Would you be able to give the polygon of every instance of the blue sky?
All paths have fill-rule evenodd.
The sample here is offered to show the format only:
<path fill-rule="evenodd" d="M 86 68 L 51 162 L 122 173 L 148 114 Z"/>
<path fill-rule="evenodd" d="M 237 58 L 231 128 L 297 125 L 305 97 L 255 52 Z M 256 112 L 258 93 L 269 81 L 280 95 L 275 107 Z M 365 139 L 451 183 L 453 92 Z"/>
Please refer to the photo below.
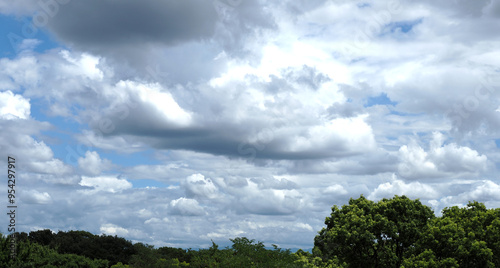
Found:
<path fill-rule="evenodd" d="M 0 1 L 0 149 L 4 165 L 8 156 L 16 156 L 18 180 L 19 231 L 76 229 L 121 236 L 135 242 L 189 248 L 209 247 L 212 240 L 225 246 L 230 238 L 242 236 L 287 248 L 310 248 L 332 205 L 341 205 L 362 194 L 372 200 L 401 195 L 419 199 L 438 213 L 446 206 L 464 206 L 470 199 L 485 202 L 488 207 L 500 207 L 499 153 L 500 123 L 499 37 L 500 4 L 493 1 L 381 1 L 283 1 L 275 4 L 262 1 L 160 1 L 104 0 L 72 1 Z"/>

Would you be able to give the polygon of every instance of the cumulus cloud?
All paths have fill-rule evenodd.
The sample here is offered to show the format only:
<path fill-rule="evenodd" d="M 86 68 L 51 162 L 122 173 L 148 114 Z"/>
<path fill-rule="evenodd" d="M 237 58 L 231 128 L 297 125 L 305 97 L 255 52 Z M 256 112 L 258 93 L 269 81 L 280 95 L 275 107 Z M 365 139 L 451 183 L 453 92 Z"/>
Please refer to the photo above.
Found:
<path fill-rule="evenodd" d="M 23 203 L 32 204 L 49 204 L 53 201 L 49 193 L 45 192 L 41 192 L 34 190 L 28 190 L 23 193 L 22 198 Z"/>
<path fill-rule="evenodd" d="M 66 175 L 70 174 L 73 170 L 69 165 L 67 165 L 59 159 L 49 159 L 51 160 L 40 162 L 41 161 L 35 162 L 35 161 L 30 163 L 31 168 L 33 172 L 50 174 L 61 175 Z"/>
<path fill-rule="evenodd" d="M 324 194 L 329 194 L 329 195 L 333 194 L 334 195 L 344 195 L 348 193 L 344 187 L 338 184 L 333 184 L 335 185 L 331 185 L 325 188 L 323 191 Z"/>
<path fill-rule="evenodd" d="M 23 96 L 15 94 L 11 91 L 7 91 L 3 92 L 0 92 L 0 118 L 5 119 L 28 119 L 30 116 L 30 104 L 29 99 L 25 99 Z"/>
<path fill-rule="evenodd" d="M 292 214 L 300 210 L 303 205 L 303 201 L 301 199 L 301 195 L 295 190 L 266 190 L 254 191 L 252 186 L 248 186 L 248 194 L 242 196 L 240 201 L 242 205 L 247 212 L 264 215 L 283 215 Z"/>
<path fill-rule="evenodd" d="M 188 216 L 197 216 L 204 215 L 205 213 L 203 209 L 195 199 L 191 199 L 182 197 L 181 198 L 174 200 L 173 199 L 170 203 L 171 212 L 172 214 Z"/>
<path fill-rule="evenodd" d="M 373 190 L 368 197 L 370 199 L 374 199 L 391 198 L 395 195 L 405 195 L 413 199 L 419 198 L 422 199 L 433 199 L 439 196 L 438 190 L 434 189 L 432 185 L 425 184 L 418 182 L 414 182 L 406 183 L 403 181 L 398 179 L 393 175 L 392 181 L 384 183 L 379 185 Z"/>
<path fill-rule="evenodd" d="M 398 174 L 404 178 L 413 179 L 421 179 L 442 177 L 457 176 L 474 173 L 485 169 L 487 164 L 487 157 L 468 147 L 461 147 L 454 143 L 451 143 L 443 145 L 443 135 L 438 132 L 434 132 L 428 153 L 415 142 L 400 147 L 399 151 L 400 163 L 398 167 Z"/>
<path fill-rule="evenodd" d="M 107 223 L 108 224 L 103 224 L 100 228 L 101 233 L 107 235 L 112 235 L 112 236 L 116 235 L 122 237 L 128 236 L 129 232 L 128 230 L 124 228 L 113 224 Z"/>
<path fill-rule="evenodd" d="M 110 160 L 105 159 L 101 159 L 98 153 L 94 151 L 86 151 L 85 156 L 78 159 L 78 164 L 80 168 L 84 173 L 89 175 L 94 176 L 100 175 L 103 170 L 109 168 L 111 164 Z"/>
<path fill-rule="evenodd" d="M 500 201 L 500 196 L 499 192 L 500 188 L 500 185 L 490 180 L 482 180 L 484 181 L 479 181 L 475 183 L 472 183 L 470 190 L 462 193 L 459 196 L 455 197 L 455 200 L 462 203 L 469 201 L 475 200 L 490 201 Z"/>
<path fill-rule="evenodd" d="M 188 177 L 187 177 L 185 181 L 183 182 L 183 186 L 185 189 L 187 196 L 197 198 L 202 198 L 213 199 L 219 197 L 219 191 L 217 187 L 210 178 L 206 178 L 201 174 L 194 174 Z"/>
<path fill-rule="evenodd" d="M 101 191 L 113 193 L 120 192 L 124 190 L 132 188 L 132 184 L 125 179 L 122 179 L 118 177 L 107 176 L 89 177 L 83 176 L 79 184 L 85 187 L 90 187 L 94 189 L 90 192 L 97 192 Z"/>
<path fill-rule="evenodd" d="M 73 168 L 62 161 L 54 157 L 54 153 L 49 145 L 42 140 L 35 139 L 34 136 L 38 136 L 42 130 L 50 129 L 50 125 L 46 123 L 41 123 L 30 119 L 26 120 L 14 120 L 0 119 L 0 127 L 3 133 L 2 139 L 0 139 L 0 148 L 10 156 L 14 156 L 23 167 L 26 173 L 32 172 L 36 174 L 40 174 L 53 175 L 57 177 L 66 176 L 71 176 L 71 172 L 73 172 Z"/>

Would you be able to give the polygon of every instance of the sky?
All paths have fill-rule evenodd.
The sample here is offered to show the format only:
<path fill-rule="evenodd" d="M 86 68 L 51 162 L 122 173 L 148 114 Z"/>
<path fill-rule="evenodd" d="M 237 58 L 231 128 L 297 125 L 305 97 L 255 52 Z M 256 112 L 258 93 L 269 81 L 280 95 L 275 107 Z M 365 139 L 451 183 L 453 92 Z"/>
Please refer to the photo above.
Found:
<path fill-rule="evenodd" d="M 274 1 L 242 0 L 139 0 L 22 0 L 16 1 L 0 0 L 0 163 L 6 173 L 8 156 L 16 158 L 16 231 L 27 232 L 45 229 L 56 231 L 84 230 L 97 234 L 115 235 L 151 245 L 190 248 L 209 247 L 212 241 L 227 246 L 230 238 L 244 237 L 286 248 L 313 248 L 313 240 L 334 205 L 342 205 L 362 195 L 374 201 L 399 195 L 416 198 L 439 214 L 444 207 L 463 206 L 475 199 L 490 208 L 500 207 L 500 50 L 500 2 L 487 0 L 423 1 L 294 0 Z M 5 211 L 7 204 L 7 182 L 0 184 Z M 0 231 L 6 235 L 9 218 L 5 215 Z"/>

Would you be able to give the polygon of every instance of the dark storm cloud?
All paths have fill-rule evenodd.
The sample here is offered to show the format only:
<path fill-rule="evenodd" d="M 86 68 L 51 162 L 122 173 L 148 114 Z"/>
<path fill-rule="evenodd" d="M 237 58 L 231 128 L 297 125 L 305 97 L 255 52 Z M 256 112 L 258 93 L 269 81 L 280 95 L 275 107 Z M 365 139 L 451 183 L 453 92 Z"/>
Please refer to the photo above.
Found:
<path fill-rule="evenodd" d="M 75 1 L 63 6 L 56 16 L 50 21 L 49 28 L 61 39 L 77 46 L 90 49 L 102 46 L 113 46 L 126 44 L 133 45 L 139 43 L 158 42 L 168 44 L 173 44 L 190 40 L 210 37 L 214 31 L 217 18 L 217 13 L 211 1 L 190 0 L 182 1 L 166 1 L 144 0 L 140 1 L 128 0 L 119 1 L 101 0 L 89 0 L 87 1 Z"/>

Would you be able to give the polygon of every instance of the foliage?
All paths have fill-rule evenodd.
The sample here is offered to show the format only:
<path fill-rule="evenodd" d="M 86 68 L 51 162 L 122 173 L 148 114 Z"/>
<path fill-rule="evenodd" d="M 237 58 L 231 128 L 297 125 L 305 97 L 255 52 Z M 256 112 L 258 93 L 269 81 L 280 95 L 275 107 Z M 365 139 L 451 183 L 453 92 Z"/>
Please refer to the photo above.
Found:
<path fill-rule="evenodd" d="M 62 254 L 75 254 L 84 256 L 93 259 L 104 259 L 109 261 L 111 265 L 121 262 L 127 264 L 129 263 L 131 257 L 135 252 L 131 242 L 119 237 L 103 235 L 99 236 L 85 231 L 70 231 L 66 232 L 60 231 L 55 235 L 51 230 L 45 229 L 46 230 L 33 231 L 29 233 L 28 239 L 32 242 L 42 245 L 46 245 Z"/>
<path fill-rule="evenodd" d="M 194 255 L 190 264 L 191 267 L 303 267 L 295 262 L 296 258 L 289 250 L 283 250 L 274 245 L 272 250 L 266 249 L 263 243 L 261 242 L 254 243 L 254 240 L 250 240 L 245 237 L 239 237 L 231 240 L 233 244 L 233 246 L 220 250 L 219 251 L 217 244 L 213 243 L 209 249 L 205 249 L 199 250 L 197 254 Z"/>
<path fill-rule="evenodd" d="M 484 204 L 475 201 L 469 203 L 466 207 L 462 208 L 454 207 L 443 209 L 443 216 L 430 222 L 423 235 L 417 245 L 416 253 L 433 256 L 438 260 L 454 259 L 459 267 L 500 267 L 500 256 L 493 253 L 498 253 L 499 249 L 500 234 L 498 230 L 500 219 L 500 210 L 487 210 Z"/>
<path fill-rule="evenodd" d="M 443 209 L 443 217 L 435 217 L 433 212 L 429 207 L 422 205 L 418 200 L 411 200 L 404 196 L 396 196 L 391 199 L 383 199 L 377 202 L 371 201 L 362 196 L 357 199 L 350 199 L 349 204 L 341 207 L 333 206 L 331 215 L 325 219 L 326 228 L 322 229 L 315 238 L 315 245 L 311 256 L 299 255 L 300 261 L 307 267 L 386 267 L 500 267 L 500 209 L 488 209 L 481 203 L 475 201 L 471 202 L 464 208 L 453 207 Z"/>
<path fill-rule="evenodd" d="M 62 267 L 74 267 L 97 268 L 104 268 L 109 266 L 108 260 L 94 260 L 73 254 L 60 254 L 55 250 L 45 246 L 27 241 L 18 241 L 16 244 L 16 249 L 17 253 L 15 259 L 12 259 L 9 254 L 10 252 L 10 246 L 7 238 L 1 235 L 0 240 L 0 248 L 1 253 L 0 258 L 0 267 L 38 268 L 41 267 L 51 268 Z"/>

